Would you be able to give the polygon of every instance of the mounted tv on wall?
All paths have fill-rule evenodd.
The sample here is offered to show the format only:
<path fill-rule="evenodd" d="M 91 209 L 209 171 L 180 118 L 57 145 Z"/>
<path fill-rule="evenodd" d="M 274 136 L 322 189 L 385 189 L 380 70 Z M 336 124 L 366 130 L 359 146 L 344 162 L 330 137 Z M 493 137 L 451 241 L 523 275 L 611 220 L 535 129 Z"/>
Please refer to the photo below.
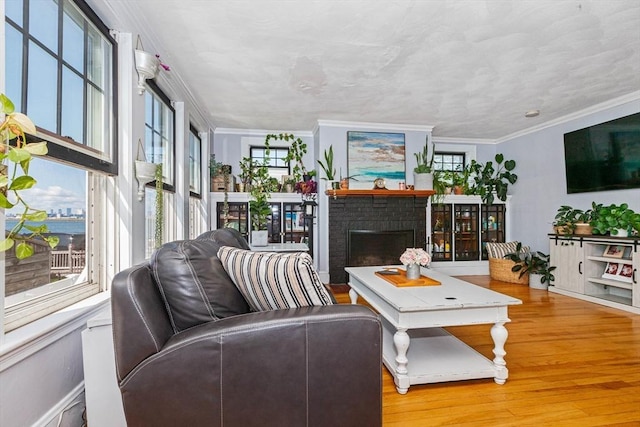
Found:
<path fill-rule="evenodd" d="M 605 191 L 636 188 L 640 188 L 640 112 L 631 115 L 564 134 L 564 146 L 567 193 L 575 193 Z"/>

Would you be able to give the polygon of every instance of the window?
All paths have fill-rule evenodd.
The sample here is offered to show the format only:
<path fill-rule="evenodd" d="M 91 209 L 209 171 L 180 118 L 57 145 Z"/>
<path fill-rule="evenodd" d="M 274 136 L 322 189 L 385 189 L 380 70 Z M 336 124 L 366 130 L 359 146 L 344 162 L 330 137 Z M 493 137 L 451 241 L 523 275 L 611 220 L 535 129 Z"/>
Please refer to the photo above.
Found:
<path fill-rule="evenodd" d="M 289 149 L 285 147 L 270 147 L 268 157 L 266 154 L 266 147 L 260 147 L 252 146 L 250 149 L 250 155 L 251 159 L 256 161 L 261 164 L 262 164 L 267 156 L 269 175 L 276 178 L 280 182 L 282 176 L 290 174 L 291 169 L 289 163 L 284 160 L 288 155 Z"/>
<path fill-rule="evenodd" d="M 202 162 L 202 141 L 194 127 L 190 125 L 189 140 L 189 190 L 192 196 L 200 198 L 202 191 L 202 172 L 201 168 Z"/>
<path fill-rule="evenodd" d="M 150 183 L 146 190 L 145 201 L 145 212 L 146 224 L 145 229 L 146 243 L 146 257 L 150 256 L 155 248 L 163 242 L 174 240 L 176 236 L 176 220 L 177 216 L 174 210 L 174 162 L 175 138 L 174 127 L 175 113 L 169 100 L 153 82 L 147 81 L 147 89 L 145 93 L 145 152 L 147 161 L 162 165 L 163 187 L 163 204 L 162 208 L 163 220 L 163 230 L 160 243 L 156 237 L 156 221 L 158 214 L 156 191 L 150 187 L 155 187 L 156 183 Z"/>
<path fill-rule="evenodd" d="M 40 248 L 41 255 L 14 263 L 6 262 L 3 270 L 5 303 L 1 308 L 4 321 L 3 333 L 9 331 L 104 290 L 99 283 L 105 283 L 104 255 L 107 240 L 105 207 L 107 174 L 117 174 L 116 157 L 115 122 L 117 102 L 114 91 L 114 61 L 116 46 L 107 29 L 82 0 L 5 0 L 5 91 L 18 110 L 28 115 L 38 127 L 38 138 L 48 141 L 49 154 L 44 158 L 33 159 L 29 172 L 38 182 L 37 186 L 23 192 L 25 198 L 34 208 L 43 209 L 48 213 L 47 223 L 51 233 L 60 237 L 61 244 L 53 250 L 46 247 Z M 10 227 L 15 213 L 8 209 L 3 217 L 6 228 Z M 23 273 L 30 268 L 33 273 L 26 278 Z M 4 255 L 8 261 L 12 255 L 8 252 Z M 33 261 L 38 267 L 28 266 Z"/>
<path fill-rule="evenodd" d="M 436 152 L 434 156 L 434 167 L 436 171 L 462 171 L 465 166 L 465 153 L 441 152 Z"/>
<path fill-rule="evenodd" d="M 67 161 L 71 161 L 99 171 L 117 174 L 116 164 L 115 117 L 114 69 L 115 43 L 105 26 L 97 18 L 84 2 L 77 0 L 6 0 L 5 5 L 6 59 L 6 94 L 14 102 L 16 109 L 28 115 L 39 128 L 39 137 L 49 141 L 49 156 Z"/>
<path fill-rule="evenodd" d="M 195 127 L 191 125 L 189 135 L 189 189 L 190 193 L 188 210 L 189 214 L 189 227 L 188 238 L 193 239 L 201 234 L 205 231 L 204 226 L 204 220 L 202 198 L 202 184 L 203 180 L 202 171 L 202 141 Z M 207 177 L 210 175 L 207 172 Z"/>

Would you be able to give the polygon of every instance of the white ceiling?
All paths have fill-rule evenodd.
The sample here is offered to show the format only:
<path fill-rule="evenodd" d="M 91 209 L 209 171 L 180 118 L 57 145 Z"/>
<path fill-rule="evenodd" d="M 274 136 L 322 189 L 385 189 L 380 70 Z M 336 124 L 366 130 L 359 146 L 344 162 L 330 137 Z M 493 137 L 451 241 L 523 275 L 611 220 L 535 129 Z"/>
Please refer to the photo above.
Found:
<path fill-rule="evenodd" d="M 434 126 L 434 136 L 496 139 L 640 90 L 640 0 L 537 0 L 527 1 L 489 0 L 446 1 L 302 0 L 87 0 L 111 28 L 141 34 L 146 50 L 153 48 L 172 69 L 167 78 L 183 79 L 216 127 L 279 130 L 311 130 L 319 119 Z M 526 110 L 539 109 L 541 113 L 537 118 L 524 118 Z"/>

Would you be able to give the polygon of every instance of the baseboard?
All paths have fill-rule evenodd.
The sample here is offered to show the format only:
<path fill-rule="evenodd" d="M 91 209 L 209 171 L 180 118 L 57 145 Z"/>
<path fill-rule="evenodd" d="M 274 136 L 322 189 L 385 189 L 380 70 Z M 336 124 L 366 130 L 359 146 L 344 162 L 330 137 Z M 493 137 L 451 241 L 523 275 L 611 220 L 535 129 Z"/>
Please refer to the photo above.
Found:
<path fill-rule="evenodd" d="M 46 412 L 33 426 L 40 427 L 54 427 L 61 425 L 72 427 L 80 427 L 84 424 L 81 416 L 72 417 L 68 412 L 72 410 L 81 414 L 84 410 L 85 405 L 84 390 L 84 380 L 73 389 L 60 401 Z M 66 418 L 66 422 L 62 421 Z"/>

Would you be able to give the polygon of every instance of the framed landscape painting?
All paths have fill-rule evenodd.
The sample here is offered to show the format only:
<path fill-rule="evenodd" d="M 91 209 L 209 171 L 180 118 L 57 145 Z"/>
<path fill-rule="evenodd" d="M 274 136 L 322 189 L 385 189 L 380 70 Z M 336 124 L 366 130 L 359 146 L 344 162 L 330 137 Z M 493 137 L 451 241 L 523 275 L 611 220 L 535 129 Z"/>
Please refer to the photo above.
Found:
<path fill-rule="evenodd" d="M 399 182 L 405 182 L 405 135 L 400 133 L 366 132 L 350 131 L 347 134 L 348 160 L 348 176 L 353 178 L 348 186 L 353 189 L 373 189 L 375 178 L 384 178 L 387 189 L 399 189 Z"/>

